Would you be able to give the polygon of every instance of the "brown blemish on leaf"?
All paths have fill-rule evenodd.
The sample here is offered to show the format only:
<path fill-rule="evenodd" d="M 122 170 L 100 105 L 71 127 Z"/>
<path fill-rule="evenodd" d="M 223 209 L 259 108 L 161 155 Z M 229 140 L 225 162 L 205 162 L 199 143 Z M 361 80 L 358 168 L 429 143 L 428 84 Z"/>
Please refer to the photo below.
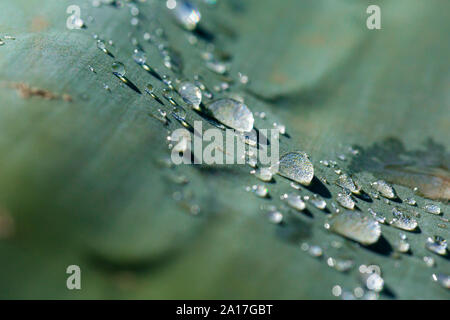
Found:
<path fill-rule="evenodd" d="M 66 94 L 59 95 L 48 90 L 36 87 L 32 87 L 25 83 L 21 82 L 12 82 L 7 84 L 7 87 L 15 89 L 19 93 L 20 97 L 25 98 L 23 99 L 28 99 L 32 97 L 38 97 L 42 98 L 46 100 L 54 100 L 61 99 L 68 102 L 72 102 L 74 100 L 70 95 Z"/>
<path fill-rule="evenodd" d="M 31 26 L 30 27 L 32 32 L 40 32 L 48 28 L 49 24 L 45 17 L 40 16 L 35 16 L 32 20 L 31 22 Z"/>

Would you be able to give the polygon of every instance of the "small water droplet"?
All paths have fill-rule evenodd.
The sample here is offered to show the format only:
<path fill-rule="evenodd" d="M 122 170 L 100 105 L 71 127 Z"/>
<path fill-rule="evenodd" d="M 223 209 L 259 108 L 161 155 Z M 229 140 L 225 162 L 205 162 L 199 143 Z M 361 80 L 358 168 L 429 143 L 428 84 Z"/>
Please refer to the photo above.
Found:
<path fill-rule="evenodd" d="M 355 206 L 355 203 L 351 197 L 349 193 L 345 192 L 341 193 L 338 193 L 336 197 L 336 201 L 343 207 L 348 209 L 353 210 Z"/>
<path fill-rule="evenodd" d="M 194 84 L 190 82 L 183 82 L 180 86 L 178 90 L 178 92 L 184 101 L 189 104 L 193 108 L 198 110 L 202 100 L 202 93 L 200 89 Z"/>
<path fill-rule="evenodd" d="M 435 265 L 435 259 L 432 257 L 428 256 L 424 256 L 423 259 L 423 260 L 427 267 L 434 267 Z"/>
<path fill-rule="evenodd" d="M 134 49 L 132 57 L 133 59 L 137 64 L 142 66 L 143 65 L 146 63 L 147 59 L 145 52 L 136 48 L 137 49 Z"/>
<path fill-rule="evenodd" d="M 299 195 L 298 195 L 294 193 L 290 193 L 282 196 L 285 201 L 286 199 L 287 204 L 291 207 L 299 211 L 303 211 L 304 210 L 306 206 L 304 202 Z"/>
<path fill-rule="evenodd" d="M 285 125 L 276 123 L 273 123 L 273 127 L 278 130 L 280 134 L 285 135 L 286 133 L 286 129 Z"/>
<path fill-rule="evenodd" d="M 416 206 L 417 203 L 415 199 L 413 198 L 406 198 L 405 197 L 404 202 L 407 204 L 411 206 Z"/>
<path fill-rule="evenodd" d="M 352 193 L 356 194 L 360 194 L 361 189 L 354 181 L 350 176 L 344 173 L 345 174 L 341 174 L 336 181 L 336 184 L 342 188 L 348 190 Z"/>
<path fill-rule="evenodd" d="M 197 8 L 190 2 L 185 0 L 168 0 L 166 3 L 167 8 L 170 9 L 178 23 L 186 29 L 190 31 L 194 30 L 201 19 L 201 15 Z"/>
<path fill-rule="evenodd" d="M 330 257 L 327 260 L 327 262 L 328 266 L 329 266 L 340 272 L 346 272 L 352 268 L 354 264 L 353 260 L 345 259 L 341 259 Z"/>
<path fill-rule="evenodd" d="M 441 237 L 439 236 L 436 236 L 432 237 L 428 237 L 426 241 L 425 247 L 429 250 L 439 255 L 441 255 L 445 256 L 447 253 L 447 241 Z"/>
<path fill-rule="evenodd" d="M 206 67 L 215 73 L 223 75 L 224 74 L 228 71 L 228 67 L 227 64 L 224 63 L 216 60 L 206 61 Z"/>
<path fill-rule="evenodd" d="M 126 73 L 126 70 L 124 64 L 120 62 L 117 61 L 112 64 L 112 72 L 118 76 L 120 77 L 124 77 Z"/>
<path fill-rule="evenodd" d="M 386 222 L 386 218 L 383 214 L 376 212 L 371 208 L 367 208 L 368 212 L 371 214 L 374 219 L 380 223 L 385 224 Z"/>
<path fill-rule="evenodd" d="M 384 280 L 381 276 L 381 272 L 378 266 L 374 265 L 368 266 L 363 265 L 359 267 L 360 275 L 361 280 L 367 288 L 367 289 L 372 290 L 376 292 L 380 292 L 383 290 L 384 284 Z"/>
<path fill-rule="evenodd" d="M 441 208 L 437 205 L 433 204 L 429 203 L 431 204 L 426 204 L 423 209 L 427 212 L 432 214 L 439 215 L 441 214 Z"/>
<path fill-rule="evenodd" d="M 439 273 L 441 274 L 433 274 L 432 276 L 432 280 L 436 282 L 444 288 L 449 289 L 450 289 L 450 275 Z"/>
<path fill-rule="evenodd" d="M 263 185 L 253 185 L 252 187 L 252 191 L 259 197 L 264 198 L 268 196 L 268 188 Z"/>
<path fill-rule="evenodd" d="M 372 187 L 377 191 L 384 197 L 390 199 L 395 199 L 397 196 L 395 191 L 391 185 L 385 181 L 383 180 L 379 180 L 372 183 L 371 184 Z"/>
<path fill-rule="evenodd" d="M 310 201 L 315 207 L 321 210 L 323 210 L 325 209 L 327 204 L 326 204 L 325 200 L 324 200 L 318 196 L 314 194 L 310 200 Z"/>
<path fill-rule="evenodd" d="M 97 48 L 101 50 L 102 52 L 107 53 L 108 53 L 108 51 L 106 47 L 106 45 L 104 41 L 100 39 L 98 39 L 97 42 Z"/>
<path fill-rule="evenodd" d="M 273 175 L 272 171 L 270 167 L 262 167 L 255 171 L 254 175 L 260 180 L 265 182 L 269 182 L 272 180 L 273 176 Z"/>

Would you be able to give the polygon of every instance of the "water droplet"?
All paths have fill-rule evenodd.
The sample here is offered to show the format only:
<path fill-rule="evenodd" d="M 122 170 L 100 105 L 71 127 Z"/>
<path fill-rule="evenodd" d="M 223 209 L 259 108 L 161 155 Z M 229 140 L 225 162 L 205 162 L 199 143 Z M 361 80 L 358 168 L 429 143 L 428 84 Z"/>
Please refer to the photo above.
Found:
<path fill-rule="evenodd" d="M 200 89 L 194 84 L 190 82 L 183 82 L 180 86 L 178 90 L 178 92 L 185 102 L 187 103 L 194 108 L 198 110 L 202 100 L 202 94 Z"/>
<path fill-rule="evenodd" d="M 441 255 L 445 256 L 447 253 L 447 244 L 446 240 L 439 236 L 435 236 L 432 238 L 433 237 L 428 237 L 426 241 L 425 247 L 429 250 L 439 255 Z"/>
<path fill-rule="evenodd" d="M 341 213 L 333 214 L 328 220 L 326 224 L 327 229 L 340 235 L 358 242 L 365 245 L 369 245 L 377 242 L 381 234 L 381 228 L 378 222 L 368 216 L 362 216 L 359 212 L 349 211 L 344 211 Z"/>
<path fill-rule="evenodd" d="M 276 123 L 273 123 L 273 127 L 279 131 L 279 133 L 283 135 L 286 134 L 286 129 L 285 125 Z"/>
<path fill-rule="evenodd" d="M 393 208 L 392 211 L 394 218 L 388 223 L 392 226 L 402 230 L 411 231 L 415 229 L 418 225 L 417 221 L 414 219 L 408 216 L 402 212 L 397 208 Z"/>
<path fill-rule="evenodd" d="M 436 282 L 444 288 L 449 289 L 450 289 L 450 275 L 444 274 L 440 273 L 442 274 L 433 274 L 432 276 L 432 280 Z"/>
<path fill-rule="evenodd" d="M 96 73 L 95 69 L 90 65 L 88 67 L 91 72 Z"/>
<path fill-rule="evenodd" d="M 336 286 L 333 286 L 332 290 L 332 294 L 337 297 L 341 296 L 342 292 L 342 288 L 338 285 L 334 285 Z"/>
<path fill-rule="evenodd" d="M 118 76 L 120 77 L 124 77 L 126 73 L 126 71 L 125 67 L 123 63 L 115 61 L 112 65 L 112 72 Z"/>
<path fill-rule="evenodd" d="M 379 180 L 370 184 L 370 185 L 384 197 L 389 199 L 393 199 L 397 198 L 396 193 L 392 186 L 385 181 L 383 180 Z"/>
<path fill-rule="evenodd" d="M 410 249 L 410 245 L 407 241 L 406 239 L 401 238 L 394 241 L 394 243 L 395 249 L 399 252 L 404 253 L 408 252 Z"/>
<path fill-rule="evenodd" d="M 276 207 L 272 206 L 268 209 L 267 216 L 270 222 L 276 224 L 280 224 L 283 220 L 283 214 L 279 211 L 278 211 Z"/>
<path fill-rule="evenodd" d="M 256 177 L 262 181 L 267 182 L 271 181 L 273 177 L 273 175 L 272 171 L 270 167 L 262 167 L 264 168 L 259 168 L 259 169 L 255 171 L 255 177 Z"/>
<path fill-rule="evenodd" d="M 245 84 L 247 84 L 249 80 L 248 76 L 240 72 L 239 71 L 238 75 L 240 83 Z"/>
<path fill-rule="evenodd" d="M 360 275 L 362 281 L 367 288 L 367 289 L 372 290 L 376 292 L 380 292 L 383 290 L 384 284 L 384 280 L 381 276 L 381 272 L 378 266 L 374 265 L 368 266 L 363 265 L 359 267 Z"/>
<path fill-rule="evenodd" d="M 213 61 L 207 61 L 206 63 L 206 67 L 215 73 L 223 75 L 224 74 L 228 71 L 228 67 L 225 63 L 215 60 L 211 60 Z"/>
<path fill-rule="evenodd" d="M 289 193 L 282 196 L 285 201 L 286 199 L 287 204 L 291 207 L 299 211 L 300 211 L 304 210 L 306 206 L 304 202 L 299 195 L 293 193 Z"/>
<path fill-rule="evenodd" d="M 441 209 L 438 205 L 432 204 L 426 204 L 423 209 L 427 212 L 433 214 L 437 215 L 441 214 Z"/>
<path fill-rule="evenodd" d="M 147 58 L 145 52 L 136 48 L 137 49 L 134 49 L 132 57 L 135 62 L 140 65 L 144 65 L 146 62 Z"/>
<path fill-rule="evenodd" d="M 374 219 L 380 223 L 385 224 L 386 222 L 386 218 L 383 214 L 375 212 L 372 208 L 367 208 L 368 212 L 371 214 Z"/>
<path fill-rule="evenodd" d="M 4 41 L 0 39 L 0 46 L 2 46 L 6 43 Z"/>
<path fill-rule="evenodd" d="M 423 260 L 427 267 L 434 267 L 435 265 L 435 261 L 433 257 L 427 256 L 425 256 L 424 255 Z"/>
<path fill-rule="evenodd" d="M 361 189 L 354 181 L 350 176 L 344 173 L 339 176 L 336 182 L 336 184 L 344 189 L 346 189 L 355 194 L 360 194 Z"/>
<path fill-rule="evenodd" d="M 283 155 L 280 159 L 277 165 L 278 174 L 306 186 L 310 185 L 311 182 L 314 176 L 314 168 L 308 156 L 305 152 L 290 152 Z"/>
<path fill-rule="evenodd" d="M 259 197 L 264 198 L 268 196 L 268 188 L 263 185 L 253 185 L 252 187 L 252 191 Z"/>
<path fill-rule="evenodd" d="M 170 9 L 178 23 L 186 29 L 190 31 L 194 30 L 201 19 L 201 15 L 197 8 L 189 1 L 181 0 L 168 0 L 166 3 L 167 8 Z"/>
<path fill-rule="evenodd" d="M 108 53 L 108 51 L 106 47 L 106 45 L 104 41 L 100 39 L 98 39 L 97 42 L 97 48 L 104 52 L 104 53 Z"/>
<path fill-rule="evenodd" d="M 217 100 L 207 106 L 207 110 L 211 113 L 214 118 L 225 125 L 242 132 L 250 132 L 253 128 L 254 118 L 252 113 L 248 107 L 244 104 L 237 101 L 230 99 L 227 98 L 223 99 Z"/>
<path fill-rule="evenodd" d="M 14 36 L 6 35 L 4 37 L 5 40 L 16 40 L 16 38 Z"/>
<path fill-rule="evenodd" d="M 110 87 L 106 84 L 104 82 L 103 84 L 103 88 L 107 91 L 111 91 Z"/>
<path fill-rule="evenodd" d="M 328 266 L 329 266 L 340 272 L 345 272 L 349 270 L 353 267 L 354 263 L 353 260 L 343 259 L 341 259 L 330 257 L 327 260 L 327 262 Z"/>
<path fill-rule="evenodd" d="M 348 209 L 353 210 L 355 206 L 355 202 L 354 202 L 349 193 L 343 192 L 345 193 L 338 193 L 336 197 L 336 201 L 343 207 Z"/>
<path fill-rule="evenodd" d="M 325 200 L 324 200 L 318 196 L 317 195 L 313 195 L 313 196 L 310 200 L 311 203 L 317 208 L 321 210 L 323 210 L 325 209 L 327 204 L 326 204 Z"/>
<path fill-rule="evenodd" d="M 405 197 L 404 202 L 407 204 L 411 206 L 416 206 L 417 203 L 415 199 L 413 198 L 406 198 Z"/>
<path fill-rule="evenodd" d="M 308 252 L 311 256 L 316 257 L 321 257 L 323 254 L 323 250 L 320 246 L 316 245 L 311 245 L 309 248 Z"/>

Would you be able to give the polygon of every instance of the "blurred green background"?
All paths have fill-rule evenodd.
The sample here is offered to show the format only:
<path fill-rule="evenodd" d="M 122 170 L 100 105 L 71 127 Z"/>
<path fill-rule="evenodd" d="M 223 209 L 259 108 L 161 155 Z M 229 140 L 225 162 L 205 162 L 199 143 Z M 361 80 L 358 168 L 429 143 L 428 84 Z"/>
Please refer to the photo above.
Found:
<path fill-rule="evenodd" d="M 98 49 L 93 34 L 114 42 L 109 51 L 127 67 L 127 76 L 142 91 L 147 83 L 152 83 L 159 95 L 164 86 L 133 62 L 131 38 L 136 37 L 147 53 L 150 65 L 173 77 L 155 47 L 142 39 L 144 32 L 154 32 L 156 18 L 164 29 L 169 44 L 183 61 L 183 77 L 190 79 L 200 73 L 210 89 L 220 83 L 218 76 L 207 70 L 197 48 L 187 42 L 188 33 L 174 23 L 163 1 L 136 2 L 140 10 L 138 27 L 131 26 L 129 8 L 104 5 L 94 8 L 89 0 L 17 0 L 0 2 L 0 36 L 5 42 L 0 51 L 0 298 L 87 299 L 334 299 L 330 289 L 337 284 L 349 290 L 361 285 L 355 267 L 350 273 L 340 273 L 300 250 L 299 242 L 306 241 L 331 251 L 330 242 L 338 240 L 344 243 L 343 254 L 359 264 L 380 264 L 387 289 L 380 298 L 417 299 L 449 299 L 449 292 L 430 280 L 432 272 L 449 273 L 448 258 L 436 256 L 424 249 L 425 237 L 437 234 L 449 239 L 448 228 L 439 228 L 440 218 L 424 212 L 419 220 L 421 233 L 407 233 L 413 254 L 397 257 L 369 250 L 327 232 L 322 226 L 327 214 L 311 206 L 311 216 L 287 214 L 287 223 L 279 227 L 269 223 L 260 210 L 261 204 L 279 204 L 279 195 L 292 189 L 287 181 L 278 176 L 268 187 L 273 200 L 260 199 L 245 191 L 245 186 L 257 183 L 246 166 L 182 166 L 168 169 L 159 162 L 170 154 L 166 142 L 167 131 L 181 126 L 174 120 L 166 127 L 149 115 L 162 106 L 145 94 L 136 94 L 110 73 L 113 60 Z M 347 146 L 355 144 L 366 150 L 392 136 L 400 141 L 406 150 L 424 150 L 428 139 L 438 145 L 440 160 L 448 163 L 450 124 L 450 82 L 449 1 L 437 0 L 358 1 L 354 0 L 218 1 L 214 6 L 204 1 L 196 1 L 202 13 L 201 25 L 214 35 L 214 44 L 231 58 L 230 76 L 236 80 L 238 71 L 250 77 L 248 86 L 234 85 L 231 90 L 243 95 L 252 112 L 266 112 L 266 119 L 255 119 L 257 128 L 270 128 L 273 122 L 285 123 L 289 137 L 281 137 L 281 151 L 301 149 L 310 154 L 318 176 L 334 181 L 334 172 L 319 165 L 319 160 L 332 159 Z M 87 29 L 67 30 L 67 6 L 79 4 Z M 366 29 L 366 8 L 370 3 L 381 6 L 382 30 Z M 66 289 L 67 265 L 78 264 L 82 271 L 82 290 Z M 59 96 L 50 100 L 39 95 L 25 98 L 19 94 L 30 85 Z M 365 188 L 375 177 L 368 169 L 353 173 L 348 161 L 341 166 L 355 175 Z M 357 205 L 388 213 L 390 209 L 381 199 L 369 204 L 362 201 Z M 398 237 L 399 230 L 382 225 L 383 234 L 389 243 Z M 411 188 L 395 185 L 400 198 L 414 196 Z M 431 255 L 437 260 L 434 269 L 426 266 L 421 257 Z M 174 176 L 185 175 L 189 181 L 185 186 L 175 183 Z M 200 206 L 200 214 L 194 217 L 186 208 L 193 204 Z M 173 201 L 174 192 L 183 192 L 187 201 Z M 198 115 L 188 110 L 187 121 L 200 120 Z M 444 217 L 448 219 L 449 205 L 441 202 Z M 334 196 L 339 189 L 332 183 L 326 186 Z M 416 196 L 419 207 L 428 201 Z M 13 35 L 16 40 L 4 40 L 4 35 Z M 103 90 L 103 82 L 112 90 Z M 312 192 L 302 189 L 303 196 Z"/>

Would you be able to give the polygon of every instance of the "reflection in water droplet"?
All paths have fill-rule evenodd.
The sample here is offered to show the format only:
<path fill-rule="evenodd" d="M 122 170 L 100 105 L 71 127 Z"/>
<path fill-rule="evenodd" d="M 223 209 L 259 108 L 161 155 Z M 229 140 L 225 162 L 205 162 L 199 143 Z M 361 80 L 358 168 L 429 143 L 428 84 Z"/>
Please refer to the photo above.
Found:
<path fill-rule="evenodd" d="M 359 212 L 349 211 L 344 211 L 341 213 L 333 214 L 328 220 L 324 227 L 340 235 L 358 242 L 362 244 L 367 245 L 377 242 L 381 234 L 381 228 L 378 222 L 368 216 L 362 216 Z"/>

